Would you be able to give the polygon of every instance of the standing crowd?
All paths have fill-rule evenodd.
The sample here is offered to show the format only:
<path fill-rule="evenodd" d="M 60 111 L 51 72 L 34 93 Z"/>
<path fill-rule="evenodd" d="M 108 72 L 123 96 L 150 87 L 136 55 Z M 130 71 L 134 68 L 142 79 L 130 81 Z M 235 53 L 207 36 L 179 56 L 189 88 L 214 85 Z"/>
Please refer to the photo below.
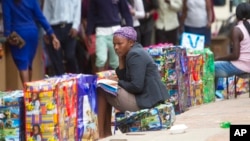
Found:
<path fill-rule="evenodd" d="M 113 33 L 120 28 L 124 26 L 133 26 L 137 33 L 137 42 L 141 43 L 144 48 L 153 44 L 166 43 L 179 44 L 179 36 L 181 32 L 188 32 L 205 35 L 206 37 L 206 45 L 210 45 L 210 40 L 211 32 L 210 28 L 213 18 L 212 14 L 213 8 L 211 0 L 119 0 L 50 0 L 32 0 L 32 3 L 28 0 L 1 0 L 3 12 L 4 36 L 8 37 L 15 31 L 24 39 L 25 44 L 22 48 L 18 48 L 15 41 L 10 42 L 9 45 L 13 59 L 19 71 L 22 82 L 31 81 L 32 63 L 40 40 L 44 43 L 42 44 L 46 58 L 46 72 L 49 75 L 60 75 L 66 72 L 73 73 L 94 73 L 109 69 L 114 69 L 118 67 L 119 61 L 118 57 L 115 52 L 113 46 Z M 196 14 L 198 10 L 200 14 Z"/>
<path fill-rule="evenodd" d="M 100 139 L 112 135 L 110 126 L 111 112 L 112 106 L 121 111 L 137 111 L 141 109 L 150 108 L 165 102 L 170 96 L 165 85 L 162 82 L 158 69 L 150 55 L 143 49 L 153 44 L 165 43 L 178 44 L 179 40 L 179 35 L 183 32 L 205 35 L 205 46 L 210 46 L 211 38 L 211 25 L 214 20 L 213 4 L 213 0 L 40 0 L 1 0 L 3 14 L 4 36 L 10 37 L 14 34 L 19 35 L 12 38 L 8 38 L 7 46 L 9 47 L 14 61 L 19 71 L 22 82 L 31 81 L 32 67 L 32 63 L 38 46 L 39 38 L 39 31 L 42 36 L 44 51 L 48 56 L 49 61 L 53 71 L 53 75 L 60 75 L 66 73 L 83 73 L 82 67 L 88 59 L 90 60 L 91 74 L 109 69 L 115 70 L 118 78 L 118 85 L 117 96 L 112 96 L 103 90 L 98 88 L 97 103 L 98 101 L 98 122 Z M 240 3 L 236 9 L 236 13 L 237 25 L 233 28 L 231 39 L 232 50 L 229 56 L 215 57 L 215 77 L 225 77 L 250 72 L 249 66 L 250 64 L 250 26 L 249 22 L 250 16 L 250 3 Z M 87 56 L 84 61 L 78 56 Z M 84 47 L 86 48 L 85 53 L 80 50 Z M 43 27 L 43 31 L 39 30 Z"/>

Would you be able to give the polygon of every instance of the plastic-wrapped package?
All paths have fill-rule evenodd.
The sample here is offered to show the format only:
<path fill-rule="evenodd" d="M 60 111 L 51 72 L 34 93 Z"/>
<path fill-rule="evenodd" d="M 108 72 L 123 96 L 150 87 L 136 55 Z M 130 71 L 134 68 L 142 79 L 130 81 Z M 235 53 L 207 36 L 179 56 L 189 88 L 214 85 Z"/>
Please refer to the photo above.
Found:
<path fill-rule="evenodd" d="M 14 140 L 23 141 L 25 140 L 24 125 L 24 106 L 23 95 L 23 91 L 11 91 L 7 92 L 0 92 L 0 140 Z"/>
<path fill-rule="evenodd" d="M 196 85 L 194 84 L 198 82 L 200 84 L 196 84 L 198 85 L 202 84 L 202 91 L 201 91 L 203 99 L 203 103 L 207 103 L 211 102 L 215 100 L 215 96 L 214 77 L 215 70 L 214 65 L 214 55 L 212 51 L 208 48 L 206 48 L 202 50 L 194 50 L 190 52 L 189 53 L 189 65 L 190 75 L 191 75 L 190 80 L 191 85 Z M 200 57 L 200 61 L 198 61 L 198 64 L 194 62 L 195 60 L 194 56 L 198 56 Z M 199 94 L 200 93 L 200 89 L 198 90 L 193 90 L 192 91 L 194 94 L 194 91 Z M 195 69 L 191 67 L 195 65 L 196 66 Z M 200 104 L 200 102 L 196 102 L 196 104 Z M 192 73 L 195 72 L 201 72 L 199 73 Z M 192 86 L 189 88 L 193 88 Z"/>
<path fill-rule="evenodd" d="M 43 140 L 59 141 L 64 140 L 76 140 L 93 139 L 98 139 L 97 117 L 96 96 L 96 75 L 71 74 L 67 74 L 59 77 L 55 77 L 39 81 L 31 82 L 25 84 L 25 96 L 26 118 L 26 139 L 32 141 L 37 138 L 41 138 Z"/>
<path fill-rule="evenodd" d="M 65 132 L 63 126 L 66 124 L 60 120 L 63 118 L 64 119 L 68 118 L 68 114 L 65 110 L 64 94 L 63 96 L 61 90 L 56 87 L 61 82 L 57 82 L 57 78 L 52 78 L 50 79 L 44 80 L 26 83 L 25 86 L 25 94 L 24 94 L 26 114 L 25 122 L 26 126 L 26 140 L 30 141 L 37 140 L 52 140 L 56 141 L 62 139 L 69 134 Z"/>
<path fill-rule="evenodd" d="M 188 58 L 188 65 L 189 83 L 189 101 L 188 99 L 189 106 L 192 106 L 199 105 L 203 104 L 203 83 L 202 79 L 203 71 L 203 56 L 200 54 L 190 53 L 189 51 Z"/>
<path fill-rule="evenodd" d="M 160 130 L 166 128 L 170 128 L 173 124 L 175 120 L 175 115 L 174 108 L 172 103 L 168 103 L 164 104 L 161 104 L 153 108 L 149 109 L 145 109 L 135 112 L 116 113 L 116 121 L 115 126 L 120 129 L 120 131 L 124 133 L 129 132 L 134 132 L 149 131 Z"/>
<path fill-rule="evenodd" d="M 98 139 L 99 137 L 97 111 L 97 106 L 96 87 L 97 76 L 95 75 L 82 75 L 77 78 L 77 81 L 78 97 L 77 114 L 77 132 L 78 134 L 77 141 L 92 140 L 92 141 Z"/>
<path fill-rule="evenodd" d="M 214 59 L 214 55 L 212 51 L 210 49 L 206 48 L 205 47 L 203 54 L 204 61 L 203 72 L 203 77 L 202 75 L 203 83 L 203 87 L 204 99 L 204 103 L 209 103 L 214 101 L 215 99 L 215 87 L 214 82 L 215 76 Z"/>
<path fill-rule="evenodd" d="M 107 79 L 118 80 L 118 78 L 116 74 L 115 70 L 108 70 L 106 71 L 98 72 L 97 75 L 98 78 L 96 79 L 105 79 L 103 78 Z"/>
<path fill-rule="evenodd" d="M 168 101 L 173 103 L 175 108 L 175 112 L 178 114 L 184 112 L 187 108 L 188 79 L 187 74 L 187 68 L 186 49 L 183 49 L 179 47 L 167 44 L 158 44 L 160 45 L 155 45 L 148 48 L 145 48 L 149 53 L 152 57 L 157 65 L 162 78 L 162 82 L 166 85 L 168 91 L 171 96 L 171 97 Z"/>
<path fill-rule="evenodd" d="M 179 114 L 187 110 L 187 106 L 188 106 L 187 102 L 188 86 L 188 78 L 186 64 L 187 64 L 186 55 L 186 50 L 179 47 L 172 47 L 174 46 L 165 48 L 166 52 L 166 64 L 165 62 L 166 75 L 167 79 L 166 80 L 166 86 L 171 97 L 171 98 L 172 99 L 168 100 L 174 104 L 176 114 Z"/>

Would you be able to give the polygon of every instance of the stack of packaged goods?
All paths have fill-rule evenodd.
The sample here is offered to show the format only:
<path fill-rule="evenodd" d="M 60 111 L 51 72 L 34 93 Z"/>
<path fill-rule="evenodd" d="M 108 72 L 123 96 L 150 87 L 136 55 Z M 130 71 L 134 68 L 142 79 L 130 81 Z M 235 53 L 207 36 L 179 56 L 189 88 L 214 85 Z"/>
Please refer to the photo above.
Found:
<path fill-rule="evenodd" d="M 23 95 L 23 91 L 12 91 L 8 92 L 0 92 L 0 140 L 3 141 L 14 140 L 19 141 L 23 141 L 25 140 L 24 125 L 24 108 Z"/>
<path fill-rule="evenodd" d="M 95 75 L 78 75 L 77 80 L 77 91 L 78 95 L 77 108 L 77 129 L 77 141 L 93 141 L 98 139 L 99 137 L 98 125 L 97 110 L 97 103 L 96 90 L 97 86 L 96 82 L 97 80 L 97 76 Z"/>
<path fill-rule="evenodd" d="M 188 105 L 190 106 L 194 106 L 203 104 L 203 83 L 202 79 L 203 71 L 203 55 L 194 53 L 195 52 L 188 52 L 188 64 L 189 86 Z"/>
<path fill-rule="evenodd" d="M 214 55 L 212 51 L 208 48 L 205 48 L 202 53 L 203 55 L 204 62 L 203 69 L 203 74 L 202 78 L 203 82 L 203 92 L 204 96 L 203 97 L 204 103 L 209 103 L 214 101 L 215 99 L 215 87 L 214 82 L 215 76 L 214 59 Z"/>
<path fill-rule="evenodd" d="M 116 74 L 115 70 L 108 70 L 106 71 L 98 72 L 97 75 L 98 78 L 96 79 L 109 79 L 113 80 L 118 81 L 118 78 Z M 117 112 L 120 112 L 118 110 L 113 107 L 112 106 L 112 110 L 111 123 L 114 124 L 115 122 L 115 116 Z"/>
<path fill-rule="evenodd" d="M 159 73 L 160 71 L 161 78 L 163 83 L 166 84 L 166 80 L 167 82 L 166 77 L 167 79 L 166 75 L 166 73 L 167 75 L 165 66 L 166 60 L 166 49 L 163 49 L 169 46 L 168 45 L 164 45 L 163 44 L 159 45 L 152 46 L 149 48 L 145 48 L 152 57 L 155 62 L 156 66 L 157 65 Z"/>
<path fill-rule="evenodd" d="M 188 65 L 189 71 L 190 80 L 189 78 L 190 84 L 190 106 L 192 106 L 199 105 L 203 103 L 209 103 L 215 100 L 215 93 L 214 80 L 215 76 L 214 59 L 214 55 L 210 49 L 206 48 L 202 50 L 196 50 L 190 51 L 189 49 L 188 54 L 189 61 Z"/>
<path fill-rule="evenodd" d="M 178 114 L 184 112 L 187 108 L 187 97 L 188 87 L 187 70 L 185 65 L 186 63 L 186 50 L 179 47 L 172 46 L 168 44 L 161 44 L 159 45 L 155 45 L 148 48 L 145 48 L 153 58 L 155 62 L 158 66 L 159 71 L 162 77 L 162 81 L 166 86 L 171 97 L 170 102 L 174 103 L 175 111 Z"/>
<path fill-rule="evenodd" d="M 98 139 L 97 119 L 97 115 L 96 111 L 93 106 L 96 104 L 95 99 L 96 80 L 96 76 L 86 75 L 73 75 L 71 74 L 53 78 L 45 79 L 40 81 L 30 82 L 25 84 L 25 91 L 24 96 L 26 112 L 25 125 L 26 123 L 26 140 L 31 141 L 40 139 L 43 140 L 55 141 L 64 140 L 68 140 L 75 141 L 73 140 L 92 139 Z"/>
<path fill-rule="evenodd" d="M 153 108 L 149 109 L 145 109 L 135 112 L 116 113 L 116 122 L 115 126 L 123 133 L 130 132 L 152 131 L 169 128 L 172 126 L 175 120 L 175 115 L 174 108 L 172 103 L 164 103 L 166 104 L 161 104 Z"/>
<path fill-rule="evenodd" d="M 98 78 L 96 79 L 107 79 L 118 80 L 118 78 L 116 74 L 115 70 L 108 70 L 106 71 L 98 72 L 97 75 Z"/>
<path fill-rule="evenodd" d="M 169 47 L 167 48 L 166 49 L 166 64 L 165 62 L 166 74 L 167 78 L 166 79 L 166 86 L 171 97 L 170 102 L 173 102 L 175 107 L 175 110 L 176 114 L 179 114 L 187 110 L 187 103 L 188 83 L 187 78 L 188 78 L 186 66 L 186 50 L 179 47 Z"/>

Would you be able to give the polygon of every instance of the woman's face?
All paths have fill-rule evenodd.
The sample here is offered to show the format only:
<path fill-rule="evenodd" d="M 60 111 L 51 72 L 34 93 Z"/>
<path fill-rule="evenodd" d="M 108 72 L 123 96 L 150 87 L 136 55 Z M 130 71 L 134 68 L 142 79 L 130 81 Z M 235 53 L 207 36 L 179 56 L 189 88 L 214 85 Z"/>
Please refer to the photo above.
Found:
<path fill-rule="evenodd" d="M 32 94 L 32 100 L 36 100 L 37 98 L 37 94 L 33 93 Z"/>
<path fill-rule="evenodd" d="M 127 38 L 120 36 L 114 36 L 113 40 L 114 48 L 116 53 L 119 57 L 123 57 L 126 56 L 126 55 L 132 46 L 134 42 L 132 40 L 128 40 Z"/>
<path fill-rule="evenodd" d="M 36 126 L 34 126 L 34 132 L 33 130 L 34 134 L 38 134 L 39 132 L 39 128 Z"/>

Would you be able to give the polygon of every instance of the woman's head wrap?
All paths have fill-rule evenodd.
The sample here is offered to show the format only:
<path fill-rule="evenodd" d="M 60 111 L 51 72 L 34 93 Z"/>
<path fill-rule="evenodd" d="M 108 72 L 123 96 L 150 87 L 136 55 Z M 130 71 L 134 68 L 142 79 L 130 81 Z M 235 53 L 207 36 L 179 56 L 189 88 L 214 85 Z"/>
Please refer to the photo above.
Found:
<path fill-rule="evenodd" d="M 114 36 L 121 36 L 131 40 L 136 41 L 137 39 L 137 33 L 133 27 L 125 26 L 126 27 L 122 27 L 116 31 L 115 30 Z"/>

